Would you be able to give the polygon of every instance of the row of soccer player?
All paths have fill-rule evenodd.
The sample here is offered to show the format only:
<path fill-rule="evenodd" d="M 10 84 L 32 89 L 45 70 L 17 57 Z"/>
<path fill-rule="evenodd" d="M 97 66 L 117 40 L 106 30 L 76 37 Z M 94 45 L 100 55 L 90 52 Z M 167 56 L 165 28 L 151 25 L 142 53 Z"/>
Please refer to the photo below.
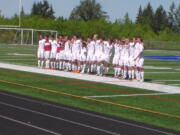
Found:
<path fill-rule="evenodd" d="M 144 48 L 142 39 L 138 37 L 134 37 L 130 42 L 129 39 L 125 38 L 114 40 L 108 40 L 99 38 L 95 34 L 92 38 L 88 38 L 83 40 L 74 36 L 71 38 L 59 36 L 57 40 L 53 37 L 44 36 L 44 37 L 40 36 L 38 51 L 38 68 L 47 68 L 71 71 L 79 73 L 94 73 L 101 76 L 107 73 L 109 70 L 110 65 L 112 65 L 114 69 L 114 77 L 120 77 L 124 79 L 135 79 L 140 81 L 144 81 L 144 75 L 143 62 L 144 64 L 143 52 Z M 112 54 L 114 52 L 112 63 L 110 63 Z"/>

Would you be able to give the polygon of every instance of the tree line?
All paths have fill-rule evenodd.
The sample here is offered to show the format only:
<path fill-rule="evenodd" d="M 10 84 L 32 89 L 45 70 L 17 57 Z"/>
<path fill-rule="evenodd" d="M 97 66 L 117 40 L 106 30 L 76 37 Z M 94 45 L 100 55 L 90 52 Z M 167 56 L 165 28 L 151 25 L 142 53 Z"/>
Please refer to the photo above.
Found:
<path fill-rule="evenodd" d="M 96 0 L 85 0 L 81 1 L 79 5 L 73 9 L 68 19 L 61 17 L 55 17 L 55 12 L 51 4 L 46 0 L 38 2 L 34 2 L 30 14 L 25 14 L 23 7 L 21 11 L 22 21 L 22 27 L 28 28 L 43 29 L 53 29 L 57 30 L 60 34 L 67 35 L 71 35 L 75 34 L 84 37 L 90 36 L 96 33 L 103 37 L 117 38 L 122 37 L 127 37 L 140 36 L 146 39 L 161 40 L 169 40 L 180 41 L 180 3 L 177 7 L 173 2 L 170 6 L 168 11 L 165 10 L 161 4 L 155 11 L 149 2 L 145 8 L 142 8 L 140 5 L 135 22 L 133 22 L 127 12 L 122 19 L 118 19 L 114 22 L 109 21 L 109 18 L 106 12 L 102 10 L 101 4 L 96 2 Z M 1 12 L 0 19 L 0 23 L 7 24 L 18 24 L 18 16 L 16 15 L 10 18 L 4 18 Z"/>

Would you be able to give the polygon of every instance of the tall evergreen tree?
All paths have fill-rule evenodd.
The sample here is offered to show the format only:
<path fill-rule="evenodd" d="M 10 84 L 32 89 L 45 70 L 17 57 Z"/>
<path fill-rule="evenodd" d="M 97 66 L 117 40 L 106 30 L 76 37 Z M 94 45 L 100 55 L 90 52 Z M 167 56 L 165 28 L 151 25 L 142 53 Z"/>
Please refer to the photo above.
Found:
<path fill-rule="evenodd" d="M 22 6 L 20 14 L 22 17 L 25 16 L 24 8 Z"/>
<path fill-rule="evenodd" d="M 94 19 L 98 19 L 102 17 L 106 17 L 105 18 L 107 17 L 106 12 L 105 13 L 102 9 L 102 5 L 101 7 L 100 3 L 97 3 L 96 0 L 84 0 L 80 2 L 80 5 L 73 9 L 70 16 L 70 19 L 74 19 L 87 21 L 90 20 Z"/>
<path fill-rule="evenodd" d="M 35 2 L 32 7 L 31 11 L 31 15 L 36 15 L 40 16 L 44 18 L 53 18 L 51 19 L 55 18 L 54 13 L 55 13 L 52 7 L 48 2 L 49 1 L 45 0 L 42 2 L 41 1 L 37 3 Z"/>
<path fill-rule="evenodd" d="M 176 9 L 174 2 L 170 5 L 170 8 L 168 14 L 168 24 L 169 28 L 173 30 L 174 32 L 175 28 L 175 7 Z"/>
<path fill-rule="evenodd" d="M 149 24 L 147 25 L 151 26 L 152 29 L 154 22 L 154 12 L 152 7 L 150 3 L 148 3 L 146 8 L 143 10 L 142 17 L 142 24 Z"/>
<path fill-rule="evenodd" d="M 161 4 L 157 9 L 154 16 L 154 21 L 153 30 L 156 32 L 160 31 L 164 29 L 168 26 L 168 21 L 166 12 Z"/>
<path fill-rule="evenodd" d="M 133 21 L 129 18 L 129 14 L 127 12 L 124 17 L 124 23 L 127 24 L 131 24 L 132 22 Z"/>
<path fill-rule="evenodd" d="M 180 4 L 179 4 L 175 12 L 175 22 L 176 30 L 174 31 L 179 32 L 180 32 Z"/>
<path fill-rule="evenodd" d="M 143 14 L 141 5 L 140 5 L 136 19 L 136 23 L 139 24 L 143 23 L 142 22 L 142 14 Z"/>

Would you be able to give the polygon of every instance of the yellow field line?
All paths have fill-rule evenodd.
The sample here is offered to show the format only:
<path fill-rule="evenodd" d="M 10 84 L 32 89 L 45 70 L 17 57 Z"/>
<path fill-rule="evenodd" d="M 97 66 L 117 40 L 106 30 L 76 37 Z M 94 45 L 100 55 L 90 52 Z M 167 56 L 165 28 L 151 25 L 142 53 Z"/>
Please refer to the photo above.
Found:
<path fill-rule="evenodd" d="M 150 110 L 137 107 L 127 105 L 116 103 L 111 102 L 109 101 L 101 100 L 93 98 L 85 97 L 77 95 L 67 93 L 53 90 L 45 88 L 38 87 L 30 85 L 23 84 L 19 83 L 12 82 L 1 80 L 0 81 L 2 83 L 3 83 L 19 86 L 30 88 L 36 89 L 39 90 L 48 92 L 52 93 L 56 93 L 56 94 L 68 96 L 76 98 L 81 99 L 92 101 L 93 101 L 106 104 L 112 105 L 120 107 L 127 108 L 140 111 L 145 112 L 146 112 L 159 115 L 162 116 L 166 116 L 174 118 L 180 119 L 180 116 L 172 114 L 159 112 L 157 111 Z"/>

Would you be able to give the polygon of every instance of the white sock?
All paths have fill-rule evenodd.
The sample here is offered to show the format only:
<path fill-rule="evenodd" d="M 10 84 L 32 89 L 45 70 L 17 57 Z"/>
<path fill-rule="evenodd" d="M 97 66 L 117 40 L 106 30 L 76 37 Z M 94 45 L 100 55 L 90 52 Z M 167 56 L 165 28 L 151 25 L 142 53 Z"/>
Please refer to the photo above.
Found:
<path fill-rule="evenodd" d="M 135 72 L 136 71 L 132 70 L 132 79 L 134 79 L 134 76 Z"/>
<path fill-rule="evenodd" d="M 128 70 L 124 69 L 123 74 L 123 75 L 124 80 L 127 76 L 127 71 Z"/>
<path fill-rule="evenodd" d="M 86 64 L 83 64 L 82 67 L 82 71 L 80 72 L 84 73 L 85 72 Z"/>
<path fill-rule="evenodd" d="M 50 64 L 49 66 L 50 62 L 49 60 L 46 60 L 46 68 L 49 68 Z"/>
<path fill-rule="evenodd" d="M 38 60 L 38 68 L 40 68 L 41 60 Z"/>
<path fill-rule="evenodd" d="M 40 67 L 43 68 L 44 64 L 44 60 L 42 60 L 41 63 Z"/>
<path fill-rule="evenodd" d="M 139 80 L 140 79 L 139 72 L 140 71 L 136 71 L 136 79 Z"/>
<path fill-rule="evenodd" d="M 99 64 L 97 67 L 97 74 L 100 75 L 101 71 L 100 72 L 101 68 Z"/>
<path fill-rule="evenodd" d="M 132 70 L 129 70 L 128 73 L 129 79 L 132 79 Z"/>
<path fill-rule="evenodd" d="M 81 66 L 78 66 L 78 70 L 81 70 Z"/>
<path fill-rule="evenodd" d="M 140 73 L 142 83 L 144 80 L 144 71 L 143 71 L 141 72 Z"/>
<path fill-rule="evenodd" d="M 50 64 L 51 68 L 53 68 L 53 61 L 51 61 Z"/>
<path fill-rule="evenodd" d="M 117 68 L 117 74 L 118 76 L 121 75 L 121 71 L 122 69 L 121 68 Z"/>
<path fill-rule="evenodd" d="M 91 72 L 95 71 L 94 70 L 94 66 L 92 64 L 91 66 Z"/>

